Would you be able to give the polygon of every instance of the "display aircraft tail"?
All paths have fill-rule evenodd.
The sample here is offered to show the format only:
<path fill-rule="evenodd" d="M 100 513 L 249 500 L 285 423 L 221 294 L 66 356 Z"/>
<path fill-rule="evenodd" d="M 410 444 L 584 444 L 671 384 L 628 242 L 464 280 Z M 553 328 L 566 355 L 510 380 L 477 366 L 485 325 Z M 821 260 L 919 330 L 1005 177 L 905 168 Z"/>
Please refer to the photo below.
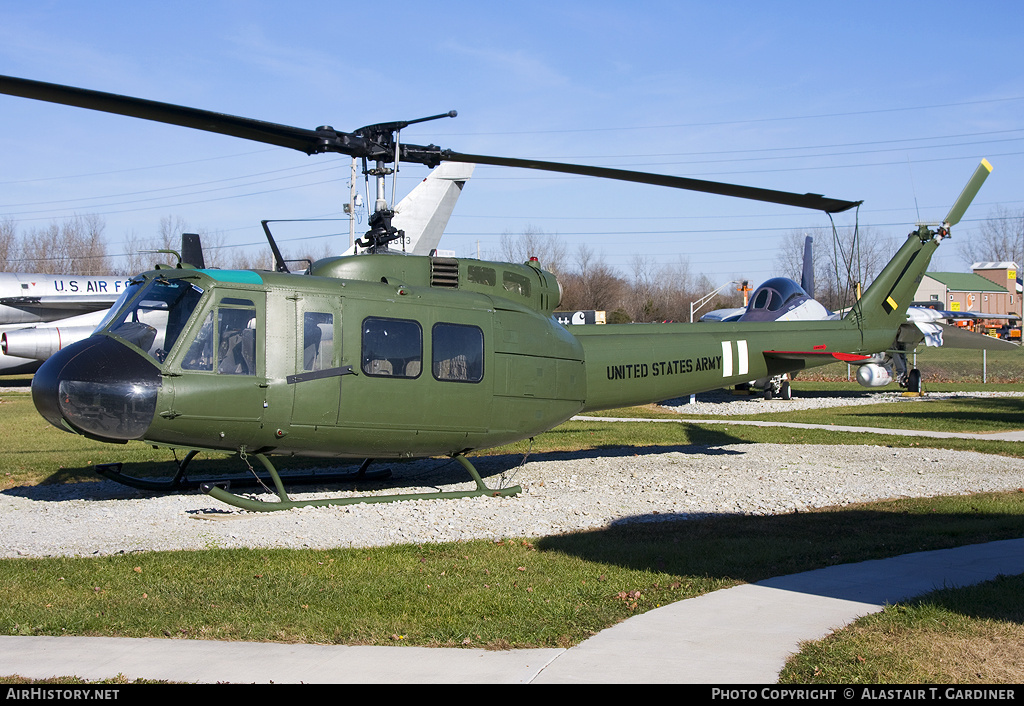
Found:
<path fill-rule="evenodd" d="M 463 188 L 472 175 L 475 165 L 468 163 L 443 162 L 395 206 L 392 225 L 406 233 L 404 251 L 416 255 L 428 255 L 436 249 Z M 358 246 L 353 246 L 342 255 L 354 255 Z M 402 250 L 401 246 L 396 244 L 391 247 Z"/>

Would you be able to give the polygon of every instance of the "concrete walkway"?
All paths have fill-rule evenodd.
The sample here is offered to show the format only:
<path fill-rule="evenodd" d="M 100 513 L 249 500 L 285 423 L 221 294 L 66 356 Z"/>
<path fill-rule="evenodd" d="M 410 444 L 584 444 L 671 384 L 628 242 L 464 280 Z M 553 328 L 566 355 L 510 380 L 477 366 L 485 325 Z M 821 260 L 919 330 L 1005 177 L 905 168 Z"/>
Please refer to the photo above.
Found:
<path fill-rule="evenodd" d="M 1024 538 L 831 567 L 730 588 L 672 604 L 628 619 L 572 648 L 499 651 L 405 647 L 361 647 L 159 639 L 0 636 L 0 674 L 29 677 L 76 676 L 92 680 L 118 676 L 185 682 L 278 683 L 674 683 L 752 684 L 774 683 L 788 656 L 798 651 L 801 641 L 818 639 L 864 615 L 879 611 L 886 605 L 939 588 L 970 585 L 1004 575 L 1024 574 Z"/>

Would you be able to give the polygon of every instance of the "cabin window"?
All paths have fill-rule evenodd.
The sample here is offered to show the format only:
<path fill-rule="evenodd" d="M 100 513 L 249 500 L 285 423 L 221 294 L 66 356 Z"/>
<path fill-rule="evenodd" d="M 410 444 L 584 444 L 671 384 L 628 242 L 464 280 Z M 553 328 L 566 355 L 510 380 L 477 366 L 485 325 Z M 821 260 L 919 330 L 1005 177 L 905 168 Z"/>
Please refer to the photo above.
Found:
<path fill-rule="evenodd" d="M 182 369 L 201 371 L 216 371 L 221 374 L 236 375 L 256 375 L 256 309 L 252 301 L 247 299 L 225 298 L 216 310 L 209 312 L 193 342 L 185 354 L 182 363 Z"/>
<path fill-rule="evenodd" d="M 304 312 L 303 339 L 303 371 L 317 371 L 331 367 L 333 356 L 334 333 L 333 314 L 317 312 Z"/>
<path fill-rule="evenodd" d="M 530 280 L 526 277 L 517 273 L 506 270 L 503 274 L 503 285 L 505 290 L 509 292 L 521 295 L 525 297 L 530 297 L 531 293 Z"/>
<path fill-rule="evenodd" d="M 416 321 L 408 320 L 372 317 L 363 320 L 361 365 L 364 373 L 371 376 L 406 378 L 410 379 L 419 377 L 422 365 L 422 329 Z"/>
<path fill-rule="evenodd" d="M 496 272 L 493 268 L 487 267 L 470 265 L 467 269 L 467 277 L 469 282 L 492 287 L 496 284 Z"/>
<path fill-rule="evenodd" d="M 444 323 L 437 323 L 432 329 L 432 371 L 435 378 L 441 381 L 478 382 L 483 378 L 484 347 L 482 330 L 475 326 Z"/>

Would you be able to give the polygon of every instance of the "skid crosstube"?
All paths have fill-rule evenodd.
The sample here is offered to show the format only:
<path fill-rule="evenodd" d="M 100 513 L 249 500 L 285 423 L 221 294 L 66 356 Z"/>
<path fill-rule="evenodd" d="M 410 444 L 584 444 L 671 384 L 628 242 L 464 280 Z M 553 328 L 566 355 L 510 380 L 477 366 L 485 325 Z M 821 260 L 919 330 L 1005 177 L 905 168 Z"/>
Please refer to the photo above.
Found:
<path fill-rule="evenodd" d="M 269 459 L 264 454 L 254 454 L 267 471 L 274 483 L 279 499 L 278 501 L 262 501 L 242 497 L 210 483 L 205 483 L 200 486 L 202 491 L 225 503 L 248 511 L 263 512 L 291 509 L 301 507 L 312 507 L 366 503 L 382 503 L 421 499 L 454 499 L 484 496 L 513 496 L 522 493 L 521 486 L 516 486 L 497 490 L 488 488 L 473 465 L 462 454 L 453 456 L 467 471 L 476 483 L 476 489 L 468 491 L 450 491 L 431 493 L 395 494 L 371 496 L 364 495 L 341 498 L 330 498 L 302 501 L 291 500 L 285 491 L 281 477 Z"/>

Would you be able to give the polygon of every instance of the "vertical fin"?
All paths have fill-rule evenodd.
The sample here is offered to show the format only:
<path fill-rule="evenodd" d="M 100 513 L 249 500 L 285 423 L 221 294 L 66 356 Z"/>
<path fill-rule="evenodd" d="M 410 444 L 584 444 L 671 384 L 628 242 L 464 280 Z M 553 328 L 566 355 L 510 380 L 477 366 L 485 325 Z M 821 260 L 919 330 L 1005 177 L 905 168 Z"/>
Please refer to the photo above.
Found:
<path fill-rule="evenodd" d="M 808 295 L 812 298 L 814 297 L 814 279 L 813 256 L 813 238 L 806 235 L 805 240 L 801 281 L 801 286 Z"/>
<path fill-rule="evenodd" d="M 906 242 L 853 306 L 846 318 L 868 328 L 894 327 L 906 322 L 906 313 L 939 241 L 925 225 L 911 233 Z"/>

